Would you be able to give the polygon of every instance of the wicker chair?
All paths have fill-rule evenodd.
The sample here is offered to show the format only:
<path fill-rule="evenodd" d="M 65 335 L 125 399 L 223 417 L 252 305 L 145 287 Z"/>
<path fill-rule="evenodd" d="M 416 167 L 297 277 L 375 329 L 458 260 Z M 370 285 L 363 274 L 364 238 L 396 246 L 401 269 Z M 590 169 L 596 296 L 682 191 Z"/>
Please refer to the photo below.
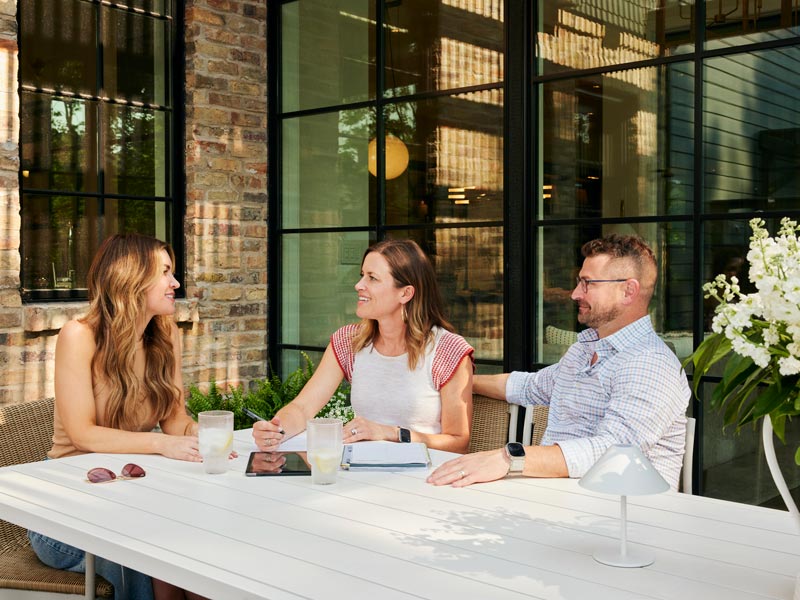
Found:
<path fill-rule="evenodd" d="M 50 568 L 41 563 L 29 544 L 26 530 L 0 519 L 0 590 L 16 590 L 16 592 L 0 592 L 2 598 L 50 597 L 67 598 L 62 594 L 71 594 L 73 598 L 95 597 L 86 593 L 85 581 L 94 579 L 96 597 L 107 598 L 113 596 L 113 586 L 100 576 L 94 578 L 93 557 L 87 553 L 87 563 L 92 565 L 90 576 Z M 52 443 L 54 399 L 45 399 L 22 404 L 0 407 L 0 467 L 43 460 Z"/>
<path fill-rule="evenodd" d="M 472 428 L 468 452 L 475 452 L 500 448 L 508 442 L 517 440 L 517 430 L 518 414 L 522 407 L 473 393 L 473 409 Z M 545 406 L 525 407 L 522 445 L 539 445 L 547 424 L 548 408 Z"/>

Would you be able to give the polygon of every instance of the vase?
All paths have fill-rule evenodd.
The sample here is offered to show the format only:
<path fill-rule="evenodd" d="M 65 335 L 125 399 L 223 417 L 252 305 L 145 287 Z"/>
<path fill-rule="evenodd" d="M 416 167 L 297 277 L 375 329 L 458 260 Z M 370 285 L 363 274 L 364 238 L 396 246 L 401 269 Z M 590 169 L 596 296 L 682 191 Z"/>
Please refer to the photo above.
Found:
<path fill-rule="evenodd" d="M 799 532 L 800 532 L 800 512 L 790 492 L 780 469 L 776 456 L 774 448 L 774 443 L 773 428 L 769 416 L 765 416 L 762 421 L 762 441 L 768 466 L 774 482 L 787 508 L 792 515 Z"/>
<path fill-rule="evenodd" d="M 793 515 L 796 528 L 800 533 L 800 512 L 789 490 L 781 471 L 775 454 L 774 445 L 773 429 L 770 417 L 766 415 L 762 421 L 762 441 L 768 466 L 774 482 L 780 494 L 790 513 Z M 800 600 L 800 573 L 798 573 L 795 583 L 795 587 L 793 600 Z"/>

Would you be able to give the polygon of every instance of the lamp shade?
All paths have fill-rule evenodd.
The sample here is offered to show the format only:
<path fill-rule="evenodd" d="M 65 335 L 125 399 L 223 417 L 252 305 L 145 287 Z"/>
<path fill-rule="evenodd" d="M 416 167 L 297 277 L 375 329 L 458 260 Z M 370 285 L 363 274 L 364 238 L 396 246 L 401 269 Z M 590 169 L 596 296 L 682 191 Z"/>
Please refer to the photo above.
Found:
<path fill-rule="evenodd" d="M 579 485 L 592 491 L 611 494 L 628 496 L 654 494 L 665 492 L 670 488 L 668 484 L 638 447 L 633 445 L 612 445 L 585 474 L 579 481 Z"/>
<path fill-rule="evenodd" d="M 385 178 L 388 180 L 396 178 L 406 170 L 409 162 L 409 154 L 408 149 L 403 141 L 392 135 L 385 136 Z M 377 138 L 373 138 L 369 143 L 368 148 L 368 170 L 373 176 L 377 176 Z"/>

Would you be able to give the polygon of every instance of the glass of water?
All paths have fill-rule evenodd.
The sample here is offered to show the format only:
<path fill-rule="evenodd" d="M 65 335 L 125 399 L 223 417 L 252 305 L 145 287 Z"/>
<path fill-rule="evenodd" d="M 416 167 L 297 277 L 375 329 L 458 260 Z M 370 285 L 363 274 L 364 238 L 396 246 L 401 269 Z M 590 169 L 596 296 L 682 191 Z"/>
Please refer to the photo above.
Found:
<path fill-rule="evenodd" d="M 343 447 L 342 427 L 343 423 L 340 419 L 326 418 L 315 418 L 307 422 L 307 439 L 308 459 L 311 465 L 312 484 L 330 484 L 335 483 L 341 462 Z"/>
<path fill-rule="evenodd" d="M 213 474 L 225 473 L 228 469 L 228 464 L 233 442 L 233 411 L 214 410 L 199 412 L 198 417 L 199 452 L 203 458 L 204 469 L 206 473 Z"/>

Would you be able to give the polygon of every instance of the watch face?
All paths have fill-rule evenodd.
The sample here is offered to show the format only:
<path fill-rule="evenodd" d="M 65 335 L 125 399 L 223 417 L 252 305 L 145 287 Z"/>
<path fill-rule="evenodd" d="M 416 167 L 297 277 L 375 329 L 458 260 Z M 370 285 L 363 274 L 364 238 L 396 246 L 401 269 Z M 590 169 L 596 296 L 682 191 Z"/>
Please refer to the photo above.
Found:
<path fill-rule="evenodd" d="M 525 457 L 525 453 L 524 446 L 519 443 L 513 442 L 507 444 L 506 447 L 508 453 L 510 457 L 516 458 Z"/>

